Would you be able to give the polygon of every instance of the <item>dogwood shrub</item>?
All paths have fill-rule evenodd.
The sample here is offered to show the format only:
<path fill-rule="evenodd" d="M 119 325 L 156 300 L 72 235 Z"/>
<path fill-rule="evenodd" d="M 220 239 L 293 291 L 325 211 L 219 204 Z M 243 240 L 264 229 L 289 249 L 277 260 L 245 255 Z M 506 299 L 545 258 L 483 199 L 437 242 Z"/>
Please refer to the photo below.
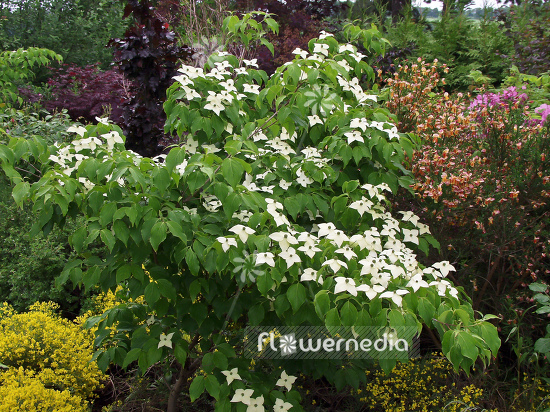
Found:
<path fill-rule="evenodd" d="M 424 224 L 410 211 L 391 213 L 387 206 L 386 194 L 411 184 L 410 173 L 401 166 L 407 153 L 412 155 L 413 145 L 408 136 L 398 132 L 387 110 L 376 106 L 377 95 L 362 88 L 361 78 L 373 79 L 375 73 L 352 44 L 340 44 L 329 34 L 309 42 L 309 50 L 296 50 L 296 60 L 279 68 L 270 79 L 251 62 L 223 54 L 210 57 L 204 69 L 184 66 L 168 91 L 166 130 L 178 133 L 182 143 L 167 154 L 150 159 L 124 149 L 121 129 L 101 119 L 97 125 L 73 128 L 78 138 L 68 145 L 48 146 L 40 140 L 13 139 L 0 149 L 2 168 L 16 184 L 13 194 L 17 202 L 32 201 L 42 230 L 82 214 L 87 221 L 70 237 L 71 246 L 82 256 L 69 263 L 58 280 L 108 290 L 123 286 L 132 299 L 144 296 L 144 303 L 125 303 L 88 322 L 97 328 L 96 345 L 107 344 L 97 357 L 99 366 L 114 363 L 126 366 L 135 361 L 143 371 L 163 359 L 170 359 L 172 380 L 168 410 L 175 410 L 177 396 L 188 379 L 194 378 L 189 389 L 191 402 L 205 391 L 216 400 L 216 410 L 262 410 L 270 405 L 279 410 L 300 410 L 298 392 L 292 388 L 296 372 L 325 377 L 338 388 L 365 380 L 366 361 L 327 360 L 253 361 L 242 356 L 242 328 L 247 325 L 410 326 L 420 331 L 424 325 L 439 330 L 444 352 L 456 368 L 469 369 L 478 358 L 487 363 L 501 345 L 495 327 L 485 319 L 476 318 L 469 302 L 445 277 L 454 268 L 446 261 L 426 267 L 420 263 L 417 253 L 437 244 Z M 361 42 L 367 51 L 384 49 L 377 29 L 364 30 L 351 26 L 345 31 L 350 42 Z M 86 247 L 93 241 L 102 241 L 110 252 L 105 256 L 90 256 Z M 386 359 L 379 364 L 389 372 L 396 362 Z"/>

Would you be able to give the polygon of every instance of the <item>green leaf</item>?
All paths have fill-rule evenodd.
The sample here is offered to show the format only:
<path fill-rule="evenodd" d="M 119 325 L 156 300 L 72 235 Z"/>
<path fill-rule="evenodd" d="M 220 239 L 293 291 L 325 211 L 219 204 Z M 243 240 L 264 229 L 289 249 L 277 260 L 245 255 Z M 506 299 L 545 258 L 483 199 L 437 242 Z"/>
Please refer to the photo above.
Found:
<path fill-rule="evenodd" d="M 204 381 L 205 383 L 205 387 L 208 392 L 211 396 L 217 400 L 219 399 L 220 391 L 220 385 L 218 381 L 215 376 L 210 374 L 211 375 L 207 375 Z"/>
<path fill-rule="evenodd" d="M 544 292 L 547 290 L 548 286 L 540 282 L 536 282 L 529 285 L 529 289 L 535 292 Z"/>
<path fill-rule="evenodd" d="M 358 312 L 355 306 L 349 301 L 345 303 L 344 304 L 340 310 L 340 314 L 342 325 L 347 326 L 352 326 L 354 325 L 358 315 Z"/>
<path fill-rule="evenodd" d="M 198 398 L 201 396 L 205 389 L 205 379 L 203 375 L 198 375 L 193 381 L 190 386 L 189 391 L 191 402 L 193 402 Z"/>
<path fill-rule="evenodd" d="M 534 349 L 535 351 L 540 353 L 544 353 L 545 354 L 550 352 L 550 338 L 540 338 L 535 342 Z"/>
<path fill-rule="evenodd" d="M 106 245 L 109 250 L 109 252 L 112 252 L 116 242 L 116 240 L 110 229 L 102 229 L 100 232 L 100 236 L 104 244 Z"/>
<path fill-rule="evenodd" d="M 185 255 L 185 260 L 191 272 L 196 277 L 199 273 L 200 268 L 200 264 L 198 259 L 195 253 L 192 249 L 193 248 L 188 248 Z"/>
<path fill-rule="evenodd" d="M 287 297 L 292 307 L 294 313 L 296 313 L 301 306 L 302 306 L 305 301 L 306 295 L 306 290 L 304 286 L 300 283 L 295 283 L 290 286 L 287 291 Z"/>
<path fill-rule="evenodd" d="M 132 348 L 126 355 L 123 362 L 122 367 L 123 368 L 125 369 L 128 365 L 137 360 L 142 352 L 142 348 Z"/>
<path fill-rule="evenodd" d="M 160 244 L 166 239 L 167 233 L 167 227 L 166 223 L 159 220 L 153 226 L 151 230 L 150 238 L 150 242 L 156 253 Z"/>
<path fill-rule="evenodd" d="M 117 209 L 117 207 L 116 203 L 106 203 L 101 209 L 100 216 L 99 214 L 100 219 L 99 221 L 102 226 L 106 226 L 112 222 L 113 221 L 113 217 Z"/>
<path fill-rule="evenodd" d="M 221 169 L 223 176 L 230 185 L 234 187 L 240 182 L 244 173 L 245 169 L 241 163 L 237 160 L 233 158 L 227 158 L 223 160 Z"/>
<path fill-rule="evenodd" d="M 160 291 L 158 285 L 154 282 L 150 282 L 146 287 L 144 293 L 145 299 L 149 304 L 153 304 L 159 300 L 160 296 Z"/>
<path fill-rule="evenodd" d="M 330 308 L 330 298 L 327 290 L 321 290 L 315 295 L 314 304 L 316 312 L 320 319 L 324 319 L 326 314 Z"/>
<path fill-rule="evenodd" d="M 12 192 L 12 195 L 16 203 L 19 207 L 22 207 L 24 199 L 28 196 L 30 190 L 30 186 L 28 182 L 22 181 L 17 184 L 14 188 Z"/>
<path fill-rule="evenodd" d="M 435 310 L 436 310 L 434 306 L 427 298 L 423 297 L 418 297 L 418 313 L 424 322 L 430 328 L 432 324 L 432 319 L 434 318 Z"/>

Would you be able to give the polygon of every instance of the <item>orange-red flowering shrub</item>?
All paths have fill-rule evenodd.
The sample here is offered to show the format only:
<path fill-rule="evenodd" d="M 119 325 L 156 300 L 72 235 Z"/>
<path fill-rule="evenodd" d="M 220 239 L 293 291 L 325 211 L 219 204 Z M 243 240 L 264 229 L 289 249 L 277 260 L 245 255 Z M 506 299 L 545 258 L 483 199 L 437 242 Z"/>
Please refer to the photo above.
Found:
<path fill-rule="evenodd" d="M 421 60 L 413 64 L 402 64 L 391 78 L 384 80 L 389 89 L 387 107 L 398 117 L 400 130 L 416 133 L 421 143 L 411 160 L 416 182 L 413 187 L 416 199 L 403 198 L 417 208 L 416 212 L 429 222 L 435 237 L 444 245 L 453 245 L 442 249 L 440 253 L 457 266 L 456 282 L 464 286 L 474 301 L 475 308 L 501 313 L 505 324 L 516 322 L 526 308 L 509 302 L 530 302 L 525 286 L 535 280 L 549 281 L 550 272 L 550 125 L 546 118 L 550 109 L 546 106 L 530 107 L 529 97 L 521 88 L 511 87 L 497 93 L 481 93 L 475 98 L 460 93 L 453 95 L 438 91 L 437 87 L 444 83 L 437 62 L 427 63 Z M 528 326 L 536 329 L 541 320 L 530 319 Z"/>

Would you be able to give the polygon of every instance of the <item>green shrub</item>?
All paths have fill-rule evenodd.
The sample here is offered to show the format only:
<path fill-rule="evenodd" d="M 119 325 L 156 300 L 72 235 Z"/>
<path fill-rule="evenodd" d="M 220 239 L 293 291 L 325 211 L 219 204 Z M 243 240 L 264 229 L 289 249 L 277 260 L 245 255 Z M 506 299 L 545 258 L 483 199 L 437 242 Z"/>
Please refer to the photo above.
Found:
<path fill-rule="evenodd" d="M 502 81 L 510 62 L 500 55 L 505 54 L 512 50 L 512 44 L 505 34 L 501 22 L 487 18 L 480 21 L 469 20 L 464 14 L 454 15 L 449 14 L 436 22 L 430 23 L 417 22 L 410 16 L 406 16 L 400 21 L 389 27 L 385 35 L 392 45 L 397 49 L 414 48 L 413 57 L 421 57 L 428 61 L 438 60 L 441 64 L 446 64 L 450 71 L 446 78 L 448 90 L 466 90 L 471 83 L 469 75 L 472 70 L 479 70 L 485 75 L 490 77 L 492 82 L 497 85 Z"/>
<path fill-rule="evenodd" d="M 45 139 L 49 143 L 61 142 L 65 141 L 69 138 L 70 134 L 67 130 L 73 123 L 65 110 L 57 113 L 51 114 L 44 110 L 33 111 L 31 107 L 20 110 L 9 108 L 0 112 L 0 141 L 8 142 L 9 136 L 16 137 L 39 136 Z"/>
<path fill-rule="evenodd" d="M 35 302 L 41 300 L 51 300 L 60 304 L 67 315 L 76 315 L 79 311 L 81 294 L 66 287 L 58 290 L 55 285 L 55 279 L 61 272 L 67 260 L 71 254 L 68 248 L 68 237 L 71 232 L 70 227 L 65 230 L 54 229 L 48 237 L 38 235 L 34 237 L 30 235 L 32 225 L 36 220 L 30 207 L 18 208 L 11 197 L 12 188 L 5 178 L 0 178 L 0 185 L 0 238 L 0 301 L 8 302 L 19 311 L 24 310 Z"/>

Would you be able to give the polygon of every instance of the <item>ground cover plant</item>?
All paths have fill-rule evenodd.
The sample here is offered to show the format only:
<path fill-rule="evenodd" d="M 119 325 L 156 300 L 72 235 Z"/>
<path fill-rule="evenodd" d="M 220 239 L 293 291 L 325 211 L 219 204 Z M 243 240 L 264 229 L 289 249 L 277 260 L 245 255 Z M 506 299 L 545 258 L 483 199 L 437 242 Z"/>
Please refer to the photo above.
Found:
<path fill-rule="evenodd" d="M 501 344 L 489 317 L 476 318 L 470 302 L 445 278 L 455 269 L 447 262 L 420 264 L 420 254 L 437 244 L 427 229 L 410 210 L 389 212 L 386 202 L 387 195 L 411 184 L 410 172 L 401 166 L 414 145 L 408 136 L 398 132 L 388 112 L 376 105 L 377 95 L 359 85 L 362 75 L 373 82 L 374 73 L 352 44 L 339 44 L 332 35 L 324 33 L 290 63 L 278 69 L 270 79 L 249 60 L 242 63 L 232 55 L 212 56 L 204 69 L 184 65 L 168 91 L 166 131 L 176 131 L 182 142 L 165 156 L 147 158 L 125 149 L 121 129 L 103 119 L 97 124 L 72 128 L 77 139 L 68 144 L 48 145 L 41 139 L 14 138 L 0 148 L 1 167 L 15 185 L 13 194 L 18 205 L 31 200 L 45 231 L 81 215 L 85 220 L 68 241 L 79 257 L 70 261 L 58 280 L 107 291 L 122 287 L 134 301 L 142 295 L 145 300 L 125 303 L 89 320 L 88 326 L 96 327 L 97 362 L 100 367 L 137 365 L 142 372 L 157 364 L 164 368 L 168 392 L 167 411 L 177 410 L 181 390 L 191 378 L 189 401 L 203 400 L 218 410 L 276 407 L 280 410 L 301 409 L 299 392 L 293 388 L 295 373 L 324 378 L 338 389 L 363 383 L 368 363 L 339 361 L 312 362 L 302 361 L 251 362 L 240 351 L 243 324 L 405 326 L 435 329 L 441 338 L 443 352 L 457 370 L 469 371 L 476 361 L 488 364 Z M 385 47 L 375 27 L 365 31 L 351 25 L 346 33 L 350 42 L 360 42 L 366 51 Z M 87 247 L 95 240 L 105 245 L 109 253 L 97 257 Z M 394 360 L 379 361 L 388 373 L 396 365 Z"/>

